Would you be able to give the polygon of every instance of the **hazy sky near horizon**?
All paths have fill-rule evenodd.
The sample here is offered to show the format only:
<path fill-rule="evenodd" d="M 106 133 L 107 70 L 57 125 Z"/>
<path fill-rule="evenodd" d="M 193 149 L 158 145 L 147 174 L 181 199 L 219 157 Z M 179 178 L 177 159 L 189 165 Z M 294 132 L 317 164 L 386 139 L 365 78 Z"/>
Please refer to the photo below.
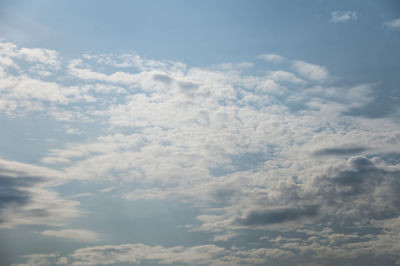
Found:
<path fill-rule="evenodd" d="M 400 1 L 329 1 L 325 0 L 289 1 L 7 1 L 0 2 L 0 265 L 363 265 L 400 265 Z"/>

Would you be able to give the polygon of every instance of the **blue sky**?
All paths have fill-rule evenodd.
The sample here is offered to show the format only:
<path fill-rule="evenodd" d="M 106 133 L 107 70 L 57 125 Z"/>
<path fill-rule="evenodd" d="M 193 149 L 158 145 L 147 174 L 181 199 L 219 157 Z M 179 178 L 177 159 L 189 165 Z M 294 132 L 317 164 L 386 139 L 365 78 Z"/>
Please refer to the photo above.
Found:
<path fill-rule="evenodd" d="M 398 1 L 314 1 L 3 1 L 0 5 L 0 259 L 2 265 L 394 265 L 400 264 L 400 126 L 399 122 L 400 80 L 400 5 Z"/>

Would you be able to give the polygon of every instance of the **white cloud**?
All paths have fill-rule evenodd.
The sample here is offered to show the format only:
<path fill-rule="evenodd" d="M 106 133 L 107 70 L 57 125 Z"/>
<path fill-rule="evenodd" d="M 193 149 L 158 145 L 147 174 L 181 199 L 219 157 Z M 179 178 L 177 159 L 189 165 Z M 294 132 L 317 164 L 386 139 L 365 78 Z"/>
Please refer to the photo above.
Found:
<path fill-rule="evenodd" d="M 66 133 L 66 134 L 73 135 L 81 135 L 85 132 L 84 131 L 76 128 L 73 128 L 68 125 L 66 127 L 65 125 Z"/>
<path fill-rule="evenodd" d="M 83 193 L 75 194 L 68 197 L 70 198 L 77 198 L 84 197 L 88 197 L 93 195 L 94 194 L 87 192 L 88 193 Z"/>
<path fill-rule="evenodd" d="M 325 67 L 312 64 L 301 61 L 294 61 L 293 64 L 294 69 L 301 75 L 306 78 L 312 81 L 319 82 L 323 82 L 327 80 L 329 76 L 328 72 Z"/>
<path fill-rule="evenodd" d="M 259 59 L 261 59 L 269 62 L 276 63 L 281 63 L 287 60 L 286 59 L 286 58 L 282 56 L 274 54 L 262 54 L 256 57 Z"/>
<path fill-rule="evenodd" d="M 61 238 L 70 239 L 74 241 L 93 242 L 99 241 L 100 238 L 98 234 L 94 232 L 86 230 L 78 229 L 65 229 L 61 230 L 46 230 L 40 233 L 47 236 Z"/>
<path fill-rule="evenodd" d="M 400 17 L 399 19 L 395 19 L 389 22 L 386 22 L 384 25 L 387 27 L 394 29 L 400 29 Z"/>
<path fill-rule="evenodd" d="M 335 11 L 331 13 L 331 22 L 336 23 L 343 23 L 351 20 L 355 21 L 358 19 L 358 15 L 356 11 Z"/>
<path fill-rule="evenodd" d="M 281 71 L 275 71 L 271 73 L 270 72 L 270 76 L 274 81 L 281 82 L 288 82 L 298 84 L 305 82 L 292 73 L 279 70 Z"/>
<path fill-rule="evenodd" d="M 61 63 L 57 52 L 53 50 L 38 48 L 19 48 L 15 45 L 11 43 L 7 42 L 0 42 L 0 55 L 13 59 L 21 59 L 31 63 L 36 63 L 35 67 L 42 67 L 46 69 L 50 68 L 52 71 L 60 69 Z"/>
<path fill-rule="evenodd" d="M 58 59 L 58 55 L 56 51 L 52 50 L 35 48 L 33 49 L 26 48 L 22 48 L 17 52 L 17 57 L 21 57 L 29 62 L 39 62 L 39 63 L 47 65 L 53 68 L 58 69 L 60 66 L 60 62 Z"/>

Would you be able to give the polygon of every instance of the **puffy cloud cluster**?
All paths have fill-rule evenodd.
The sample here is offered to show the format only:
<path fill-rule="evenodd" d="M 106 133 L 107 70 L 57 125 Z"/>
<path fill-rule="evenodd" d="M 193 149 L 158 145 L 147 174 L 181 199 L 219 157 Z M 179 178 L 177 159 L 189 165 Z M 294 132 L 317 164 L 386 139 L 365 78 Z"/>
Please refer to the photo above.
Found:
<path fill-rule="evenodd" d="M 112 192 L 127 200 L 170 200 L 183 201 L 199 209 L 198 223 L 185 225 L 188 231 L 206 232 L 213 235 L 214 245 L 171 248 L 138 244 L 90 247 L 77 250 L 66 258 L 47 253 L 53 263 L 84 265 L 120 263 L 140 263 L 147 260 L 168 264 L 262 264 L 271 259 L 292 265 L 293 261 L 301 258 L 299 263 L 335 261 L 342 259 L 356 259 L 364 254 L 389 255 L 394 257 L 397 251 L 400 177 L 398 154 L 400 139 L 398 121 L 390 118 L 371 118 L 350 115 L 352 110 L 361 109 L 374 101 L 372 94 L 377 84 L 343 84 L 329 73 L 326 67 L 273 54 L 263 54 L 258 57 L 268 63 L 274 63 L 274 70 L 264 69 L 255 63 L 224 64 L 207 68 L 189 67 L 180 62 L 145 59 L 132 52 L 119 55 L 86 55 L 61 65 L 59 70 L 76 83 L 72 86 L 69 82 L 33 74 L 16 74 L 12 70 L 13 56 L 1 58 L 5 88 L 0 90 L 8 107 L 1 110 L 10 115 L 21 112 L 28 116 L 37 109 L 25 107 L 33 104 L 51 112 L 53 118 L 82 123 L 94 123 L 102 129 L 85 142 L 67 143 L 49 151 L 40 161 L 59 170 L 64 180 L 80 180 L 112 183 Z M 32 188 L 44 182 L 36 178 L 7 181 L 8 190 L 13 196 L 5 196 L 4 205 L 23 206 L 36 195 Z M 250 231 L 266 233 L 267 237 L 256 239 L 257 247 L 223 248 L 218 243 L 234 239 L 238 241 Z M 58 237 L 79 233 L 79 229 L 43 230 L 44 235 Z M 18 55 L 21 60 L 28 61 L 48 53 L 35 51 L 30 57 Z M 85 230 L 86 240 L 94 241 L 100 238 L 95 233 Z M 80 131 L 66 122 L 65 129 L 72 134 Z M 42 260 L 44 255 L 35 254 L 27 260 Z M 11 45 L 13 51 L 27 53 Z M 272 232 L 279 232 L 281 236 L 271 237 Z M 252 68 L 259 68 L 252 74 L 248 74 Z"/>
<path fill-rule="evenodd" d="M 176 265 L 239 265 L 248 264 L 253 265 L 265 263 L 266 261 L 273 262 L 276 258 L 289 257 L 294 254 L 290 252 L 272 248 L 272 249 L 262 248 L 258 249 L 244 250 L 236 248 L 232 249 L 227 249 L 213 244 L 193 246 L 191 247 L 175 246 L 169 248 L 161 246 L 150 246 L 142 244 L 124 244 L 118 245 L 95 246 L 79 249 L 66 257 L 62 257 L 57 254 L 34 254 L 23 256 L 28 263 L 13 265 L 15 266 L 34 265 L 110 265 L 120 263 L 139 265 L 143 263 L 150 263 Z"/>

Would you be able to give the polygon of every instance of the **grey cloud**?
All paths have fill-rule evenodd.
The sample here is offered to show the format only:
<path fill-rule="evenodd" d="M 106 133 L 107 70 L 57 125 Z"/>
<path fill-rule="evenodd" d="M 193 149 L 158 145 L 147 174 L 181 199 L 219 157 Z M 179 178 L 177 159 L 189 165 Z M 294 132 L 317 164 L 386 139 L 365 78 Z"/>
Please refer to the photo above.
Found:
<path fill-rule="evenodd" d="M 0 177 L 0 224 L 8 221 L 3 217 L 3 211 L 11 206 L 16 206 L 20 207 L 30 204 L 34 196 L 32 192 L 26 189 L 35 186 L 42 184 L 45 180 L 44 178 L 35 176 L 29 177 L 16 177 L 11 175 L 3 174 Z M 32 217 L 43 217 L 48 216 L 48 212 L 43 209 L 38 208 L 25 211 L 25 214 Z"/>
<path fill-rule="evenodd" d="M 372 219 L 383 219 L 397 217 L 400 213 L 400 170 L 380 165 L 372 159 L 361 157 L 353 157 L 348 160 L 348 166 L 331 169 L 328 173 L 318 178 L 314 184 L 319 194 L 318 198 L 321 203 L 329 206 L 333 206 L 338 211 L 350 212 Z"/>
<path fill-rule="evenodd" d="M 279 204 L 286 207 L 266 209 L 260 209 L 249 212 L 246 216 L 235 220 L 235 224 L 247 226 L 254 226 L 278 224 L 292 221 L 296 221 L 304 218 L 329 217 L 332 215 L 338 219 L 346 220 L 351 219 L 361 220 L 366 219 L 374 219 L 378 220 L 398 217 L 400 214 L 400 171 L 398 168 L 389 166 L 380 161 L 375 158 L 371 159 L 359 156 L 354 156 L 347 160 L 346 164 L 330 168 L 323 174 L 315 178 L 314 182 L 307 184 L 301 184 L 294 186 L 280 186 L 279 191 L 275 191 L 273 195 L 279 195 Z"/>
<path fill-rule="evenodd" d="M 367 148 L 360 146 L 354 146 L 352 147 L 336 147 L 320 149 L 314 152 L 313 151 L 313 155 L 318 156 L 330 156 L 328 155 L 340 156 L 353 155 L 358 154 L 367 150 Z"/>
<path fill-rule="evenodd" d="M 0 227 L 12 227 L 18 224 L 48 224 L 53 225 L 60 221 L 65 221 L 65 218 L 78 215 L 79 211 L 74 208 L 78 205 L 78 202 L 63 199 L 59 197 L 58 193 L 52 191 L 47 188 L 52 185 L 53 177 L 57 178 L 58 172 L 52 171 L 46 168 L 8 161 L 0 160 Z"/>
<path fill-rule="evenodd" d="M 316 205 L 310 205 L 310 206 L 286 208 L 268 210 L 260 211 L 253 211 L 248 214 L 244 219 L 237 219 L 235 223 L 242 225 L 250 226 L 265 225 L 281 223 L 292 221 L 307 217 L 313 217 L 317 216 L 320 208 Z"/>
<path fill-rule="evenodd" d="M 173 81 L 173 79 L 166 75 L 160 74 L 156 74 L 152 76 L 154 77 L 152 78 L 156 81 L 158 81 L 164 83 L 166 85 L 170 85 Z"/>
<path fill-rule="evenodd" d="M 217 201 L 221 202 L 225 202 L 229 201 L 238 193 L 237 189 L 230 187 L 225 187 L 221 186 L 213 190 L 209 193 L 212 198 Z"/>
<path fill-rule="evenodd" d="M 30 187 L 43 182 L 43 178 L 37 177 L 18 177 L 8 176 L 4 174 L 0 176 L 0 216 L 2 209 L 6 208 L 11 205 L 24 205 L 28 203 L 32 195 L 29 191 L 24 190 L 24 188 Z"/>
<path fill-rule="evenodd" d="M 387 177 L 387 172 L 381 169 L 376 168 L 370 160 L 362 157 L 353 157 L 349 160 L 350 168 L 334 168 L 328 175 L 330 176 L 324 176 L 316 183 L 323 192 L 334 192 L 336 197 L 340 195 L 352 195 L 370 192 L 372 190 L 381 183 L 383 178 Z M 330 193 L 323 193 L 325 197 Z"/>
<path fill-rule="evenodd" d="M 179 85 L 182 90 L 187 91 L 193 91 L 197 89 L 200 86 L 196 84 L 191 82 L 179 82 Z"/>

